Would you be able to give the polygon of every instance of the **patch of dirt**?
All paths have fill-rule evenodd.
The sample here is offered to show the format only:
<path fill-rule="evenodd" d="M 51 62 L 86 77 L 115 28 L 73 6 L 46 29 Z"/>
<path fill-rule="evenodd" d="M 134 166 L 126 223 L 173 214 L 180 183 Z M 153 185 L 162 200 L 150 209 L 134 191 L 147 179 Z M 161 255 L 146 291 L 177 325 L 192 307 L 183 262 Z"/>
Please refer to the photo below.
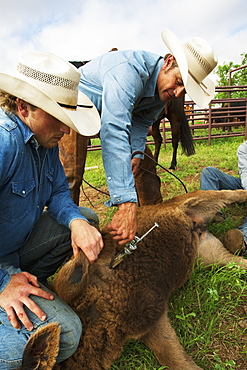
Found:
<path fill-rule="evenodd" d="M 85 187 L 84 184 L 82 190 L 81 188 L 79 205 L 82 206 L 91 208 L 95 212 L 96 212 L 100 219 L 100 225 L 103 225 L 107 216 L 107 208 L 105 204 L 103 203 L 110 199 L 109 198 L 107 186 L 104 186 L 97 189 L 95 189 L 87 185 Z"/>

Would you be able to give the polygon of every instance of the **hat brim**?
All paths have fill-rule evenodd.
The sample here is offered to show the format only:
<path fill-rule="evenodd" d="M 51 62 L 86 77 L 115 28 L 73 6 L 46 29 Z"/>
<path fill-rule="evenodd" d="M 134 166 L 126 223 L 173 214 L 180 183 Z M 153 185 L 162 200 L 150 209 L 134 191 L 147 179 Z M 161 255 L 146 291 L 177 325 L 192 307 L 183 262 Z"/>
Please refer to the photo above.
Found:
<path fill-rule="evenodd" d="M 196 83 L 194 79 L 189 75 L 188 76 L 186 87 L 186 91 L 190 97 L 196 104 L 198 107 L 202 108 L 206 108 L 212 99 L 215 93 L 215 86 L 214 82 L 210 79 L 209 78 L 205 78 L 201 84 Z"/>
<path fill-rule="evenodd" d="M 0 73 L 0 90 L 19 98 L 43 110 L 68 126 L 83 136 L 94 136 L 99 132 L 101 123 L 99 114 L 96 108 L 90 99 L 86 95 L 79 91 L 78 94 L 78 105 L 83 105 L 83 107 L 78 107 L 75 109 L 66 108 L 62 107 L 50 97 L 34 86 L 23 80 L 11 75 Z"/>
<path fill-rule="evenodd" d="M 185 52 L 184 47 L 174 33 L 168 29 L 164 29 L 161 34 L 163 40 L 166 45 L 176 60 L 181 73 L 186 92 L 195 103 L 201 108 L 205 108 L 209 103 L 213 97 L 215 92 L 214 82 L 208 77 L 203 80 L 201 84 L 199 84 L 193 79 L 189 73 L 187 60 Z"/>

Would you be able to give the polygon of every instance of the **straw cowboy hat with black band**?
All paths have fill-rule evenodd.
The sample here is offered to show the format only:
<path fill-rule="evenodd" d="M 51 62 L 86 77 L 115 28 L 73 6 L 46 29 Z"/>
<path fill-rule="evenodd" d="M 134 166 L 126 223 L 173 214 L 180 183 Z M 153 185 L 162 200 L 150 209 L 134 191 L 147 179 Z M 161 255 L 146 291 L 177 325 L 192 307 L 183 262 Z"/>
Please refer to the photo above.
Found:
<path fill-rule="evenodd" d="M 80 134 L 86 136 L 92 136 L 98 133 L 100 129 L 100 116 L 95 106 L 87 96 L 78 90 L 78 86 L 80 78 L 80 74 L 74 66 L 61 58 L 50 53 L 38 51 L 32 51 L 22 54 L 19 60 L 16 73 L 12 75 L 0 73 L 0 90 L 22 99 L 27 102 L 43 110 L 59 120 Z"/>
<path fill-rule="evenodd" d="M 195 103 L 201 108 L 205 108 L 212 99 L 215 93 L 215 86 L 213 81 L 207 77 L 217 65 L 217 58 L 210 44 L 205 40 L 199 37 L 191 37 L 186 43 L 182 44 L 180 42 L 173 32 L 168 29 L 164 29 L 161 34 L 163 40 L 166 45 L 176 60 L 181 73 L 186 92 Z"/>

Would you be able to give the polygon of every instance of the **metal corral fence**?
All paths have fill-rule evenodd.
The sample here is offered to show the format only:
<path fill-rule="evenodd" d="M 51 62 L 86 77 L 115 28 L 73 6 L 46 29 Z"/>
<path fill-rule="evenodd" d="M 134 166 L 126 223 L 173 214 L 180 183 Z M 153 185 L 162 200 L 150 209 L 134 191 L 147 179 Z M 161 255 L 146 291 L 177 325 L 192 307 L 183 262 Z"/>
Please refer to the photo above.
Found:
<path fill-rule="evenodd" d="M 247 85 L 242 86 L 231 86 L 217 87 L 215 92 L 227 92 L 230 97 L 232 92 L 241 91 L 246 91 L 246 97 L 242 98 L 236 98 L 214 99 L 210 102 L 209 107 L 205 109 L 196 108 L 194 101 L 185 101 L 184 107 L 188 122 L 192 132 L 193 140 L 207 140 L 209 145 L 211 145 L 211 140 L 217 138 L 221 138 L 239 136 L 243 136 L 247 141 L 247 127 L 246 122 L 247 118 Z M 161 121 L 160 130 L 162 134 L 164 148 L 167 143 L 171 143 L 171 129 L 169 121 L 165 119 Z M 95 145 L 93 143 L 89 143 L 88 150 L 100 150 L 101 146 L 100 143 Z M 149 144 L 155 144 L 149 137 L 146 142 Z"/>

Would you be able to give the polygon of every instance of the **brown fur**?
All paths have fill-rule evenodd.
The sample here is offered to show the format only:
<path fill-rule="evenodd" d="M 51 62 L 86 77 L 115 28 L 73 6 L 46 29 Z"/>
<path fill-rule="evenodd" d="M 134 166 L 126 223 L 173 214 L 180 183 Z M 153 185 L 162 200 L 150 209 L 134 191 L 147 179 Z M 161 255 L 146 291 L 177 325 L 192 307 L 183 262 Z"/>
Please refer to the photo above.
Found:
<path fill-rule="evenodd" d="M 175 197 L 167 202 L 155 205 L 138 208 L 138 236 L 143 235 L 156 221 L 160 228 L 156 228 L 140 242 L 137 249 L 114 269 L 110 269 L 109 265 L 112 259 L 121 248 L 106 231 L 102 231 L 105 246 L 96 262 L 90 265 L 82 253 L 76 258 L 68 262 L 58 274 L 55 283 L 58 294 L 73 307 L 81 319 L 84 329 L 80 344 L 75 354 L 61 365 L 63 369 L 76 369 L 104 370 L 109 369 L 112 363 L 118 358 L 125 343 L 130 339 L 138 339 L 142 341 L 153 351 L 161 365 L 167 365 L 173 370 L 193 370 L 200 369 L 184 351 L 169 321 L 167 308 L 170 294 L 187 280 L 193 268 L 194 259 L 198 257 L 207 264 L 215 263 L 224 264 L 234 261 L 247 269 L 247 261 L 231 254 L 225 249 L 220 241 L 212 236 L 206 229 L 206 225 L 222 207 L 235 202 L 247 202 L 247 191 L 240 190 L 234 191 L 199 191 Z"/>
<path fill-rule="evenodd" d="M 225 265 L 233 260 L 244 268 L 246 268 L 246 261 L 240 257 L 233 257 L 231 254 L 244 249 L 244 242 L 243 233 L 239 230 L 233 229 L 235 230 L 229 230 L 224 237 L 223 241 L 224 245 L 215 237 L 210 232 L 205 232 L 201 238 L 201 239 L 198 251 L 201 258 L 205 266 L 209 265 L 217 261 L 220 265 Z M 135 185 L 138 196 L 138 201 L 141 206 L 153 204 L 158 204 L 163 202 L 160 186 L 160 180 L 156 170 L 156 164 L 153 158 L 152 151 L 147 151 L 148 156 L 145 156 L 141 163 L 141 165 L 135 175 Z M 171 204 L 173 208 L 175 203 L 179 203 L 188 198 L 190 198 L 193 193 L 187 194 L 186 194 L 173 198 L 165 203 L 167 204 Z M 210 214 L 210 209 L 204 208 L 205 216 L 207 211 L 208 217 L 206 221 L 207 224 L 208 219 L 212 219 L 212 211 Z M 216 198 L 219 193 L 216 190 Z M 219 256 L 221 256 L 221 263 L 219 260 Z M 204 192 L 200 192 L 198 194 L 204 194 Z M 214 209 L 212 210 L 215 216 Z"/>
<path fill-rule="evenodd" d="M 138 226 L 138 237 L 142 236 L 156 221 L 160 226 L 155 229 L 138 244 L 138 248 L 113 270 L 108 266 L 116 254 L 121 248 L 104 229 L 102 233 L 105 245 L 99 257 L 92 265 L 82 253 L 76 258 L 70 260 L 58 273 L 55 283 L 56 289 L 61 298 L 70 304 L 81 318 L 84 329 L 78 349 L 73 356 L 60 365 L 55 365 L 55 369 L 107 370 L 120 355 L 123 347 L 129 339 L 138 339 L 144 342 L 154 353 L 161 365 L 168 366 L 172 370 L 195 370 L 200 369 L 184 351 L 170 323 L 168 316 L 168 304 L 171 293 L 183 284 L 188 278 L 192 270 L 195 259 L 200 259 L 206 266 L 216 263 L 223 266 L 232 261 L 240 265 L 247 270 L 247 260 L 229 253 L 219 240 L 207 231 L 206 224 L 225 206 L 235 202 L 247 202 L 247 191 L 241 190 L 232 191 L 228 190 L 220 191 L 199 191 L 175 197 L 168 201 L 163 203 L 160 193 L 160 184 L 152 173 L 149 180 L 147 175 L 144 185 L 138 175 L 137 188 L 145 191 L 139 192 L 142 204 L 146 201 L 146 191 L 154 178 L 157 186 L 153 186 L 151 196 L 158 196 L 158 204 L 140 207 L 137 212 Z"/>
<path fill-rule="evenodd" d="M 109 264 L 121 248 L 104 229 L 102 233 L 105 245 L 98 259 L 91 266 L 83 253 L 68 262 L 57 275 L 55 283 L 56 289 L 61 298 L 72 306 L 82 320 L 83 332 L 79 346 L 75 354 L 61 365 L 55 365 L 57 369 L 107 370 L 120 355 L 123 347 L 129 339 L 138 339 L 144 342 L 154 353 L 161 365 L 168 366 L 173 370 L 193 370 L 200 369 L 184 351 L 170 323 L 168 316 L 168 305 L 170 294 L 187 280 L 192 270 L 195 259 L 199 257 L 206 266 L 216 262 L 223 266 L 233 260 L 247 270 L 247 260 L 229 253 L 220 241 L 207 231 L 206 225 L 222 207 L 235 202 L 247 202 L 247 191 L 200 191 L 181 195 L 163 203 L 160 191 L 160 183 L 157 179 L 154 162 L 145 158 L 142 164 L 152 172 L 145 175 L 144 182 L 141 169 L 135 179 L 139 198 L 142 205 L 149 201 L 159 204 L 140 207 L 137 212 L 139 238 L 157 222 L 159 225 L 139 243 L 136 250 L 114 269 L 109 269 Z"/>
<path fill-rule="evenodd" d="M 24 353 L 20 370 L 49 370 L 53 369 L 56 362 L 56 358 L 58 354 L 59 347 L 60 333 L 60 328 L 57 323 L 51 323 L 39 329 L 32 335 L 30 337 L 25 347 Z"/>
<path fill-rule="evenodd" d="M 245 251 L 244 234 L 238 229 L 231 229 L 225 233 L 223 240 L 223 243 L 224 247 L 228 249 L 228 251 L 232 253 L 232 254 L 236 254 L 240 255 Z"/>
<path fill-rule="evenodd" d="M 146 145 L 145 151 L 145 155 L 138 168 L 134 176 L 135 182 L 135 187 L 137 188 L 138 202 L 140 206 L 145 205 L 152 205 L 160 203 L 163 201 L 162 196 L 160 192 L 161 181 L 159 177 L 156 172 L 155 164 L 153 155 L 151 149 Z"/>

